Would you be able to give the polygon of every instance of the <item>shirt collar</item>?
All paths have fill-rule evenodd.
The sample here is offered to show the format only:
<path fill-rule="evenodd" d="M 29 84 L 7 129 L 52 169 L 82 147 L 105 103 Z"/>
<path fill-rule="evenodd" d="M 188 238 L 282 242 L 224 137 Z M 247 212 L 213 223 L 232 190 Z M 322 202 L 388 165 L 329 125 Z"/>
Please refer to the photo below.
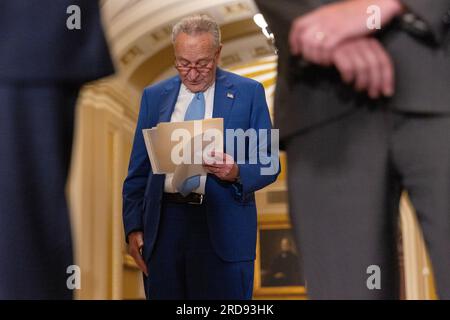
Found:
<path fill-rule="evenodd" d="M 183 83 L 181 83 L 180 94 L 183 95 L 193 95 L 196 93 L 191 92 Z M 211 86 L 210 86 L 203 92 L 205 96 L 206 95 L 210 92 L 215 89 L 215 81 L 214 81 Z"/>

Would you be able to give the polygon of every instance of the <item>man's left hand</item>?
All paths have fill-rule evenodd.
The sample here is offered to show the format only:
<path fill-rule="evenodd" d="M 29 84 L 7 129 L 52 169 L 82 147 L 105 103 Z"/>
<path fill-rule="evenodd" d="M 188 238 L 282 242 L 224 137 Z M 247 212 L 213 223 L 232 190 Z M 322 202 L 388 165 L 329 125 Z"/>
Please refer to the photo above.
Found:
<path fill-rule="evenodd" d="M 392 59 L 381 43 L 375 38 L 366 37 L 364 38 L 353 39 L 338 46 L 333 53 L 333 63 L 341 75 L 343 81 L 348 84 L 353 83 L 356 91 L 366 91 L 371 99 L 377 99 L 382 96 L 389 97 L 394 94 L 395 86 L 395 72 Z"/>
<path fill-rule="evenodd" d="M 232 182 L 236 181 L 236 180 L 239 175 L 239 167 L 234 161 L 233 157 L 225 153 L 213 151 L 210 158 L 205 160 L 203 166 L 207 172 L 216 176 L 220 179 L 225 181 Z"/>

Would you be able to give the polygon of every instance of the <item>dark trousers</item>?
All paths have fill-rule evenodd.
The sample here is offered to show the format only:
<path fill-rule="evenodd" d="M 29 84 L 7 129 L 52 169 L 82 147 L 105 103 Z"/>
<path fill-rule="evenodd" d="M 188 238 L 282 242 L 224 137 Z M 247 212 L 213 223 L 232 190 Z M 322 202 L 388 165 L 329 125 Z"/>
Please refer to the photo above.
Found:
<path fill-rule="evenodd" d="M 65 197 L 65 188 L 71 151 L 75 101 L 80 87 L 76 85 L 59 85 L 48 83 L 37 85 L 14 83 L 0 83 L 0 299 L 71 299 L 72 291 L 67 288 L 66 281 L 69 276 L 66 272 L 67 267 L 73 263 L 70 226 Z"/>
<path fill-rule="evenodd" d="M 159 228 L 154 250 L 148 262 L 149 277 L 144 279 L 146 295 L 148 299 L 187 299 L 191 300 L 216 299 L 220 300 L 239 299 L 251 299 L 253 286 L 254 261 L 236 262 L 225 262 L 215 252 L 211 244 L 207 223 L 207 214 L 204 205 L 198 205 L 163 203 Z"/>
<path fill-rule="evenodd" d="M 286 144 L 289 168 L 288 180 L 292 223 L 304 260 L 308 294 L 312 299 L 396 299 L 399 295 L 396 238 L 398 230 L 398 212 L 399 200 L 402 190 L 406 190 L 417 212 L 417 216 L 431 257 L 439 297 L 445 299 L 450 297 L 450 117 L 446 116 L 396 113 L 384 110 L 373 110 L 362 109 L 294 138 Z M 367 268 L 372 265 L 380 266 L 381 275 L 381 289 L 369 290 L 366 283 L 372 272 L 367 273 Z"/>

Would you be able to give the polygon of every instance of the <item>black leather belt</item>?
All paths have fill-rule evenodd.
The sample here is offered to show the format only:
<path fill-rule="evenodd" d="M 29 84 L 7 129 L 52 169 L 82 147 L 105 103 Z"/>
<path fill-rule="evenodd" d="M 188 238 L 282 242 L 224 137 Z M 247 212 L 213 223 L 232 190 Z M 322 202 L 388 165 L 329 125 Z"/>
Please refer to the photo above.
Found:
<path fill-rule="evenodd" d="M 179 193 L 163 193 L 162 202 L 176 203 L 189 204 L 200 205 L 203 203 L 204 195 L 202 194 L 195 193 L 191 193 L 189 194 L 185 197 Z"/>

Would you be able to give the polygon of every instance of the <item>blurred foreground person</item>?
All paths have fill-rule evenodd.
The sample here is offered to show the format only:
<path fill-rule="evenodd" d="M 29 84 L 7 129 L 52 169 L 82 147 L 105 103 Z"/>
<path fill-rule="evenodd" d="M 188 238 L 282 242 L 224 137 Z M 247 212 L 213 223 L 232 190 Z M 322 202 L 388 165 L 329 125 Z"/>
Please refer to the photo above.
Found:
<path fill-rule="evenodd" d="M 400 194 L 406 189 L 416 210 L 433 265 L 439 298 L 450 298 L 450 137 L 450 63 L 449 42 L 450 0 L 362 0 L 332 1 L 256 0 L 274 34 L 279 52 L 278 78 L 275 105 L 275 127 L 280 127 L 280 136 L 285 145 L 288 157 L 291 219 L 303 258 L 308 294 L 312 299 L 397 299 L 399 294 L 396 242 Z M 378 271 L 379 284 L 369 279 L 373 265 Z M 381 30 L 369 28 L 379 18 Z"/>
<path fill-rule="evenodd" d="M 65 197 L 65 188 L 71 154 L 75 103 L 80 88 L 85 82 L 111 74 L 113 69 L 102 30 L 97 1 L 67 0 L 52 1 L 34 0 L 2 0 L 0 4 L 0 245 L 0 299 L 71 299 L 73 294 L 67 287 L 66 281 L 69 276 L 65 271 L 73 263 L 70 222 Z M 66 22 L 75 11 L 66 9 L 72 5 L 77 5 L 81 12 L 80 29 L 68 29 Z"/>

